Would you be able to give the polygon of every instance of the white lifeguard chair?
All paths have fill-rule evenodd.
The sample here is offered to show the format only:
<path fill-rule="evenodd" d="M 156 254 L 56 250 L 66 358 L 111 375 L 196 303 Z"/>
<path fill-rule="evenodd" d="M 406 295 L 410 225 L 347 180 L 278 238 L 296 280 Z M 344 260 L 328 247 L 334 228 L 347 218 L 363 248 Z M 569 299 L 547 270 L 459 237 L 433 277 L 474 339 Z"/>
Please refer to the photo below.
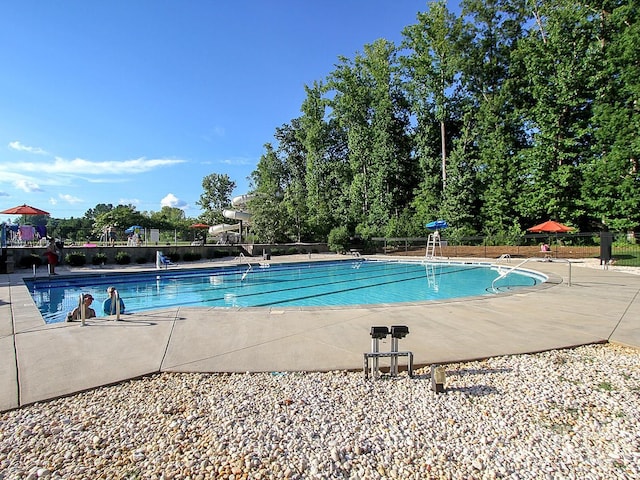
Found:
<path fill-rule="evenodd" d="M 425 257 L 429 258 L 433 258 L 437 256 L 442 257 L 442 250 L 440 237 L 439 230 L 437 230 L 433 233 L 429 234 L 427 244 Z"/>

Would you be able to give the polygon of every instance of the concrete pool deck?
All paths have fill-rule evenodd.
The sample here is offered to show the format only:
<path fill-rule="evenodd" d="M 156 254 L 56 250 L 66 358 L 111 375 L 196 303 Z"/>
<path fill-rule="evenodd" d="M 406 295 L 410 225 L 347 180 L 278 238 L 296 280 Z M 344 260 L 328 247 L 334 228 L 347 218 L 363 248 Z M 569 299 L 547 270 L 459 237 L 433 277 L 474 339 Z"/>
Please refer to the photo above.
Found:
<path fill-rule="evenodd" d="M 370 327 L 376 325 L 408 325 L 411 334 L 398 342 L 400 350 L 413 352 L 415 365 L 457 362 L 499 355 L 519 354 L 607 341 L 640 348 L 640 277 L 616 268 L 583 268 L 593 259 L 582 261 L 529 262 L 522 267 L 550 275 L 548 284 L 510 294 L 440 302 L 336 308 L 263 308 L 249 309 L 177 308 L 124 315 L 119 322 L 98 318 L 88 320 L 84 328 L 79 322 L 45 325 L 23 281 L 23 277 L 31 277 L 31 271 L 0 275 L 0 411 L 160 372 L 210 372 L 363 370 L 363 352 L 370 351 Z M 63 265 L 58 271 L 61 275 L 118 273 L 116 268 L 70 269 Z M 227 260 L 199 263 L 197 267 L 209 267 L 238 262 Z M 344 258 L 333 255 L 314 255 L 317 260 Z M 381 351 L 390 350 L 390 338 L 381 341 Z M 287 261 L 307 261 L 307 256 L 290 256 Z M 519 261 L 515 259 L 504 265 L 515 266 Z M 285 261 L 279 256 L 272 263 Z M 133 265 L 125 270 L 142 268 Z"/>

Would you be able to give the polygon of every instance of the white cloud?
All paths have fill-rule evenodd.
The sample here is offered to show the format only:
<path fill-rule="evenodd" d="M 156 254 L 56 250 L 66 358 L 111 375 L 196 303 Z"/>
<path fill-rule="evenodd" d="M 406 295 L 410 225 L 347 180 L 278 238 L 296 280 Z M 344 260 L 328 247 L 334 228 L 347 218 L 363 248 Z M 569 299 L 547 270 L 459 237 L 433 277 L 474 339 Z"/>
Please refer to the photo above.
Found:
<path fill-rule="evenodd" d="M 41 192 L 43 191 L 37 183 L 27 180 L 23 179 L 19 179 L 14 182 L 15 187 L 24 191 L 28 193 L 37 192 Z"/>
<path fill-rule="evenodd" d="M 166 206 L 176 208 L 184 209 L 188 206 L 186 202 L 177 198 L 173 193 L 169 193 L 160 202 L 162 207 Z"/>
<path fill-rule="evenodd" d="M 13 150 L 20 151 L 35 154 L 45 155 L 49 153 L 38 147 L 32 147 L 21 144 L 19 141 L 9 142 L 8 147 Z"/>
<path fill-rule="evenodd" d="M 33 172 L 53 174 L 74 174 L 80 176 L 85 175 L 89 175 L 93 176 L 101 173 L 112 177 L 114 172 L 118 172 L 120 175 L 144 173 L 159 168 L 184 163 L 186 160 L 176 159 L 151 159 L 141 158 L 128 160 L 112 161 L 103 161 L 97 162 L 78 158 L 71 160 L 64 159 L 56 156 L 54 162 L 15 162 L 3 166 L 3 170 L 18 172 Z"/>
<path fill-rule="evenodd" d="M 219 162 L 220 163 L 227 165 L 233 165 L 242 166 L 251 165 L 255 163 L 254 161 L 249 159 L 240 157 L 235 157 L 237 158 L 232 158 L 224 159 Z"/>
<path fill-rule="evenodd" d="M 70 204 L 82 203 L 84 201 L 83 200 L 77 197 L 67 194 L 59 194 L 59 198 Z"/>

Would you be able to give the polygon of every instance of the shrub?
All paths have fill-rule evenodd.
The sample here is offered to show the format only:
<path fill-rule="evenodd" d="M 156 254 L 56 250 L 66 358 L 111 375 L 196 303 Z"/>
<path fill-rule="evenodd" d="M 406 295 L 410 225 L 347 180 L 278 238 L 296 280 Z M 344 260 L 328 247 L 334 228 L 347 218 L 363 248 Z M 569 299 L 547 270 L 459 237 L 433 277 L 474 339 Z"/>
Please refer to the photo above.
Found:
<path fill-rule="evenodd" d="M 43 259 L 37 255 L 32 253 L 28 256 L 23 256 L 20 260 L 18 265 L 22 268 L 32 268 L 34 264 L 37 268 L 43 264 Z"/>
<path fill-rule="evenodd" d="M 107 255 L 104 253 L 97 253 L 93 256 L 91 261 L 93 265 L 102 265 L 107 263 Z"/>
<path fill-rule="evenodd" d="M 345 251 L 350 239 L 348 230 L 346 226 L 340 226 L 332 229 L 328 236 L 328 247 L 331 251 L 338 252 L 343 252 Z"/>
<path fill-rule="evenodd" d="M 86 255 L 81 252 L 69 252 L 65 257 L 65 262 L 70 265 L 75 267 L 84 266 L 86 263 Z"/>
<path fill-rule="evenodd" d="M 170 260 L 171 262 L 176 263 L 180 260 L 180 254 L 176 252 L 172 252 L 166 255 Z"/>
<path fill-rule="evenodd" d="M 184 252 L 183 257 L 184 261 L 197 261 L 201 259 L 202 257 L 200 253 L 192 252 Z"/>
<path fill-rule="evenodd" d="M 130 255 L 126 252 L 122 251 L 120 251 L 116 253 L 115 258 L 115 262 L 120 265 L 125 265 L 130 263 L 131 261 Z"/>
<path fill-rule="evenodd" d="M 290 255 L 294 255 L 298 253 L 298 248 L 294 247 L 289 247 L 287 250 L 287 254 Z"/>

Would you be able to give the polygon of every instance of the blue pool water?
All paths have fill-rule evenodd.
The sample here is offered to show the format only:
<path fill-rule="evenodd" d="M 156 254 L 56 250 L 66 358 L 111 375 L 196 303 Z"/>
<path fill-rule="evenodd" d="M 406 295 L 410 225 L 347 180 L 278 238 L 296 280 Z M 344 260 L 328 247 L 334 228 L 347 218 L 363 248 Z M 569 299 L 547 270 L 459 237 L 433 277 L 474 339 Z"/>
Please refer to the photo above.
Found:
<path fill-rule="evenodd" d="M 102 317 L 102 303 L 106 296 L 106 287 L 114 285 L 126 304 L 127 313 L 182 306 L 217 307 L 310 307 L 384 304 L 436 300 L 482 295 L 535 285 L 546 280 L 543 276 L 521 271 L 515 271 L 493 283 L 500 273 L 486 264 L 397 262 L 357 260 L 345 261 L 272 264 L 266 269 L 255 263 L 249 271 L 247 265 L 191 270 L 166 270 L 138 273 L 93 275 L 80 277 L 61 277 L 25 281 L 45 321 L 51 323 L 64 321 L 66 314 L 76 306 L 81 293 L 91 293 L 95 300 L 92 306 L 98 315 Z"/>

